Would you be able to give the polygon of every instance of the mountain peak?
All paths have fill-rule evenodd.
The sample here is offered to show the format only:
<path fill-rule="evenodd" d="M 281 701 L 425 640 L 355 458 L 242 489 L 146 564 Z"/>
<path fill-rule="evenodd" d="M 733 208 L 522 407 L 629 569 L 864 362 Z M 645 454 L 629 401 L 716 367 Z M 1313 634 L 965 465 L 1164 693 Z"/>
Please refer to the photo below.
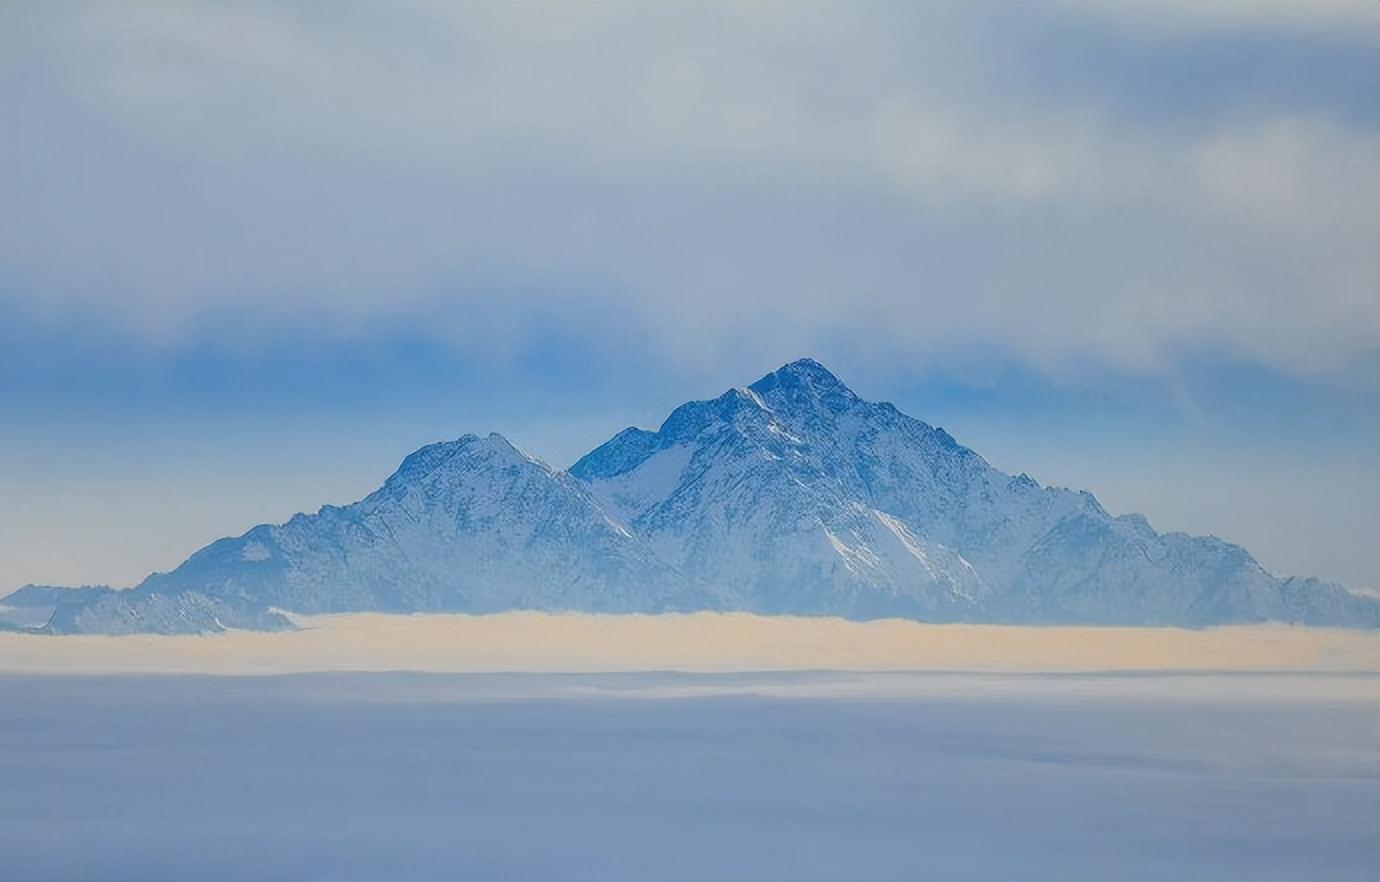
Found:
<path fill-rule="evenodd" d="M 515 445 L 505 436 L 497 432 L 492 432 L 485 436 L 466 436 L 464 445 L 460 445 L 467 461 L 489 467 L 534 466 L 548 472 L 552 471 L 551 467 Z"/>
<path fill-rule="evenodd" d="M 751 385 L 749 390 L 759 396 L 771 410 L 780 407 L 787 411 L 799 410 L 802 406 L 821 405 L 832 411 L 841 412 L 859 400 L 858 396 L 822 364 L 811 358 L 803 358 L 784 365 Z"/>
<path fill-rule="evenodd" d="M 501 434 L 494 432 L 486 436 L 466 434 L 451 441 L 436 442 L 424 446 L 406 457 L 384 486 L 390 486 L 418 480 L 430 474 L 445 463 L 464 455 L 478 456 L 484 460 L 507 464 L 526 462 L 542 465 L 514 446 Z"/>
<path fill-rule="evenodd" d="M 813 358 L 806 357 L 788 363 L 760 379 L 751 386 L 755 391 L 761 386 L 771 386 L 773 379 L 776 383 L 795 382 L 804 382 L 821 389 L 834 387 L 847 388 L 837 377 L 822 364 Z"/>
<path fill-rule="evenodd" d="M 524 459 L 531 459 L 528 455 L 515 446 L 503 435 L 497 432 L 490 432 L 487 436 L 476 438 L 470 443 L 475 449 L 491 451 L 507 455 L 516 455 Z"/>

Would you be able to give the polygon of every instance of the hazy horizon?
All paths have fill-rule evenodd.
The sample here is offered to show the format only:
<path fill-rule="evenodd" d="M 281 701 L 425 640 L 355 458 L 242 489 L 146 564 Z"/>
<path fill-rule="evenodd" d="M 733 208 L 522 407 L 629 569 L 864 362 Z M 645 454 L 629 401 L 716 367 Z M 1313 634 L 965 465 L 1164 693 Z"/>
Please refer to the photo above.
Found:
<path fill-rule="evenodd" d="M 0 632 L 0 675 L 182 674 L 275 675 L 318 672 L 403 671 L 447 673 L 504 672 L 519 673 L 657 671 L 706 672 L 785 671 L 1063 673 L 1132 672 L 1264 672 L 1380 674 L 1375 632 L 1264 624 L 1206 628 L 934 624 L 898 619 L 852 621 L 830 616 L 768 616 L 745 613 L 600 614 L 521 611 L 484 615 L 363 613 L 293 617 L 300 630 L 273 632 L 238 630 L 210 635 L 49 635 Z"/>

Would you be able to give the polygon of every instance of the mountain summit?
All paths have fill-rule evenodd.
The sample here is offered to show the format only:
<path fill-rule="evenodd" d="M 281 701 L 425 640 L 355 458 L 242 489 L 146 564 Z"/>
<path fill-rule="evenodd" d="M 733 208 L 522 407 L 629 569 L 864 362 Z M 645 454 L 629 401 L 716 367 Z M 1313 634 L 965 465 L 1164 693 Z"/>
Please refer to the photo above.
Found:
<path fill-rule="evenodd" d="M 332 507 L 210 544 L 170 573 L 151 575 L 133 591 L 22 588 L 3 603 L 52 606 L 48 632 L 191 632 L 292 626 L 280 612 L 569 610 L 606 612 L 725 611 L 941 621 L 1195 626 L 1266 621 L 1353 627 L 1380 626 L 1380 603 L 1313 579 L 1276 579 L 1242 549 L 1214 538 L 1157 532 L 1139 515 L 1112 517 L 1090 493 L 1041 486 L 1027 475 L 1005 475 L 940 429 L 857 395 L 819 362 L 804 358 L 713 399 L 682 404 L 654 431 L 628 427 L 564 472 L 520 452 L 498 434 L 428 445 L 407 457 L 381 488 L 354 505 Z"/>

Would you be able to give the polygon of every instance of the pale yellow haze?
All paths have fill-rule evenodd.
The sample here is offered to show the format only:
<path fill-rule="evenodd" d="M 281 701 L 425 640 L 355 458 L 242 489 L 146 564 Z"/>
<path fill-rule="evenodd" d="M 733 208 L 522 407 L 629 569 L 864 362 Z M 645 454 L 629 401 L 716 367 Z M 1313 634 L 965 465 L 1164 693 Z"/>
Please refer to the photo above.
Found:
<path fill-rule="evenodd" d="M 205 636 L 44 636 L 0 632 L 0 673 L 163 673 L 272 674 L 321 671 L 518 672 L 580 672 L 653 671 L 722 672 L 787 670 L 1037 672 L 1141 671 L 1249 671 L 1380 672 L 1380 633 L 1281 626 L 1247 626 L 1206 629 L 939 625 L 897 620 L 855 622 L 834 618 L 769 617 L 746 614 L 598 615 L 515 612 L 484 616 L 358 614 L 295 618 L 302 630 L 278 633 L 240 631 Z"/>

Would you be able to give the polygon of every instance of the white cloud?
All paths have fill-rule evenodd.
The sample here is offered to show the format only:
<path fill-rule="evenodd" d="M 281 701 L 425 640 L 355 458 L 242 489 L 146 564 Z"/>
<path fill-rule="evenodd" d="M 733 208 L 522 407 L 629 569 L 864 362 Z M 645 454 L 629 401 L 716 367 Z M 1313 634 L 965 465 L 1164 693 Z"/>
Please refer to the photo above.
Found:
<path fill-rule="evenodd" d="M 1380 176 L 1376 132 L 1291 106 L 1189 127 L 1129 125 L 1058 87 L 1005 80 L 1013 69 L 1038 80 L 1046 60 L 1031 48 L 995 76 L 992 14 L 939 6 L 909 10 L 856 6 L 515 6 L 451 5 L 326 7 L 228 5 L 5 7 L 0 50 L 10 57 L 5 100 L 27 133 L 0 150 L 10 207 L 0 217 L 0 265 L 30 310 L 110 317 L 151 338 L 180 339 L 209 323 L 238 332 L 307 320 L 331 333 L 359 333 L 376 324 L 414 324 L 498 351 L 521 342 L 533 314 L 577 325 L 587 314 L 614 315 L 683 360 L 764 344 L 793 356 L 823 337 L 877 335 L 877 345 L 919 353 L 982 345 L 1049 367 L 1083 355 L 1153 369 L 1177 347 L 1211 342 L 1290 371 L 1323 371 L 1373 354 L 1380 287 L 1374 256 Z M 1145 40 L 1236 27 L 1347 34 L 1361 14 L 1347 9 L 1218 4 L 1063 11 L 1130 25 Z"/>

